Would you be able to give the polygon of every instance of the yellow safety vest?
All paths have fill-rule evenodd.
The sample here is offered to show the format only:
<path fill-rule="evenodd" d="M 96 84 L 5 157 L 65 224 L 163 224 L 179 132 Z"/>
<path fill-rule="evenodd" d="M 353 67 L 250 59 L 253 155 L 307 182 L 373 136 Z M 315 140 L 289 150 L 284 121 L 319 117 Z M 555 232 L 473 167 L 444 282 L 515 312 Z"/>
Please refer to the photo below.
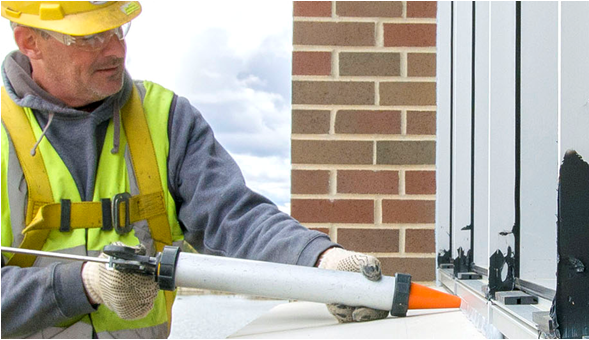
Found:
<path fill-rule="evenodd" d="M 31 156 L 30 151 L 42 132 L 31 109 L 17 106 L 2 87 L 2 245 L 56 252 L 85 255 L 97 255 L 104 246 L 116 241 L 131 245 L 144 244 L 152 254 L 165 246 L 180 242 L 184 239 L 176 215 L 175 205 L 167 184 L 167 161 L 169 142 L 167 131 L 169 111 L 173 96 L 172 92 L 154 83 L 144 82 L 146 91 L 143 103 L 134 85 L 131 97 L 121 111 L 120 152 L 111 154 L 114 129 L 112 118 L 109 124 L 97 171 L 93 202 L 82 202 L 76 184 L 64 163 L 46 138 L 39 144 L 36 156 Z M 160 291 L 153 310 L 145 318 L 130 321 L 121 319 L 113 312 L 101 305 L 95 313 L 39 333 L 34 337 L 81 337 L 92 336 L 92 326 L 99 337 L 146 337 L 168 337 L 174 293 Z M 10 266 L 45 266 L 54 261 L 39 257 L 3 253 Z M 18 187 L 24 175 L 28 196 L 9 187 Z M 108 200 L 123 192 L 132 196 L 118 195 L 124 198 L 116 204 Z M 124 234 L 119 234 L 126 224 L 127 218 L 132 229 Z M 113 220 L 114 209 L 119 214 L 118 222 Z"/>

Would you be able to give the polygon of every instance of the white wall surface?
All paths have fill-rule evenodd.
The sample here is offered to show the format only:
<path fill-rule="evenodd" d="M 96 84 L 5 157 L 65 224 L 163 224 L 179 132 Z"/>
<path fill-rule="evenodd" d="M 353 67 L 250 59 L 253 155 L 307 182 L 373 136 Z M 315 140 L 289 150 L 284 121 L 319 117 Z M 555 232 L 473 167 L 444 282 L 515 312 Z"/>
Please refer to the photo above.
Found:
<path fill-rule="evenodd" d="M 470 223 L 470 174 L 474 170 L 474 265 L 488 269 L 490 256 L 498 249 L 505 254 L 510 246 L 514 251 L 515 241 L 513 234 L 499 235 L 511 231 L 515 222 L 516 130 L 516 2 L 476 2 L 475 31 L 474 131 L 471 125 L 472 27 L 472 2 L 441 2 L 438 8 L 438 143 L 437 160 L 438 198 L 437 207 L 438 249 L 447 249 L 448 242 L 445 236 L 450 213 L 452 217 L 452 257 L 457 257 L 456 250 L 461 247 L 468 251 L 470 233 L 459 230 Z M 558 170 L 565 150 L 573 149 L 589 160 L 589 19 L 589 2 L 521 2 L 520 128 L 521 133 L 520 166 L 520 279 L 555 290 L 556 254 L 556 229 Z M 454 46 L 450 46 L 450 10 L 453 3 L 454 9 Z M 453 89 L 450 81 L 450 47 L 454 53 Z M 450 105 L 453 101 L 453 143 L 450 143 Z M 451 152 L 454 159 L 452 166 L 453 187 L 449 186 Z M 472 130 L 474 133 L 474 167 L 471 163 Z M 447 201 L 452 194 L 452 205 Z"/>

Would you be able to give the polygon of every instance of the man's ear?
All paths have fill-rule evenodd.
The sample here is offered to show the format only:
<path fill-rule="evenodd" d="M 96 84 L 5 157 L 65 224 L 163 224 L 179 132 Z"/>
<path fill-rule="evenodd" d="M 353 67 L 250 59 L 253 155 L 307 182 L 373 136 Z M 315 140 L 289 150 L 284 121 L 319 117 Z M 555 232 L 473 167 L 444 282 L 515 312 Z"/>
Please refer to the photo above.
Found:
<path fill-rule="evenodd" d="M 18 26 L 14 28 L 14 35 L 15 41 L 18 46 L 21 53 L 34 60 L 42 58 L 42 55 L 39 44 L 39 40 L 43 38 L 38 34 L 30 27 Z"/>

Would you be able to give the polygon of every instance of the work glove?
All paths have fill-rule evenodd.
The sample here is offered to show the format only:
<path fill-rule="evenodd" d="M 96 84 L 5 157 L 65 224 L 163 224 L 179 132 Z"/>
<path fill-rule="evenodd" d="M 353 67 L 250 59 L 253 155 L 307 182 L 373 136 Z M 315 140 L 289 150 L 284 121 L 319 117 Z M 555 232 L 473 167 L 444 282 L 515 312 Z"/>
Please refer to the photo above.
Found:
<path fill-rule="evenodd" d="M 107 264 L 103 263 L 87 262 L 82 266 L 82 278 L 84 286 L 88 296 L 94 303 L 103 304 L 108 308 L 116 313 L 122 319 L 132 320 L 145 317 L 152 309 L 159 290 L 158 284 L 149 276 L 132 273 L 126 273 L 116 270 L 107 268 Z M 141 246 L 134 247 L 139 255 L 145 255 L 145 247 Z M 107 254 L 101 253 L 99 257 L 103 258 L 107 258 Z M 124 245 L 118 241 L 115 245 Z"/>
<path fill-rule="evenodd" d="M 331 248 L 326 251 L 319 260 L 318 268 L 355 272 L 360 272 L 368 279 L 372 281 L 377 281 L 381 279 L 382 275 L 380 261 L 375 257 L 355 252 L 348 251 L 341 248 Z M 328 304 L 327 307 L 330 313 L 333 314 L 340 323 L 368 321 L 386 318 L 390 311 L 377 310 L 365 307 L 353 307 L 340 304 Z"/>

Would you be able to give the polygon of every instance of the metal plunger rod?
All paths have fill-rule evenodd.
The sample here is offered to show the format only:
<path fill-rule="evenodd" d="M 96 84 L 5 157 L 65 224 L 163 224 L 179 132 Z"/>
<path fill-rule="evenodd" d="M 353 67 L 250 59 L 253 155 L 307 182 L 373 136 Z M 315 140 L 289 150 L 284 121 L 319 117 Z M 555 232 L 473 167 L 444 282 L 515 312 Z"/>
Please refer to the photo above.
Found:
<path fill-rule="evenodd" d="M 374 282 L 367 279 L 360 273 L 347 272 L 284 264 L 187 253 L 180 253 L 175 270 L 175 286 L 226 291 L 235 293 L 283 299 L 291 299 L 325 303 L 339 303 L 351 306 L 363 306 L 383 310 L 392 310 L 395 282 L 395 277 L 383 276 L 381 280 Z"/>
<path fill-rule="evenodd" d="M 0 249 L 2 252 L 6 252 L 18 254 L 22 254 L 38 256 L 49 257 L 71 260 L 80 261 L 85 261 L 103 263 L 109 263 L 109 259 L 96 257 L 76 255 L 53 252 L 39 251 L 35 250 L 25 249 L 10 247 L 6 247 L 2 246 Z"/>

